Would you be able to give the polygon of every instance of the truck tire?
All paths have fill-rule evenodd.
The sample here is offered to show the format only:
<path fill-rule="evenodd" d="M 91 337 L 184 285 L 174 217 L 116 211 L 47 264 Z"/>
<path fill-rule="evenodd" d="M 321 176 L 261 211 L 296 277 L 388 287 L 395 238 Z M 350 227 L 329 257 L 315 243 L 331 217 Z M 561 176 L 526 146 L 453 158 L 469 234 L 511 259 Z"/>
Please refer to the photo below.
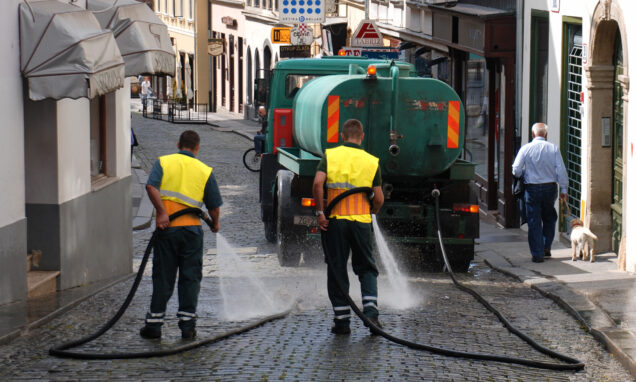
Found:
<path fill-rule="evenodd" d="M 275 218 L 276 226 L 276 239 L 279 264 L 284 267 L 296 267 L 300 265 L 301 252 L 298 237 L 294 230 L 293 222 L 294 212 L 294 208 L 291 193 L 292 181 L 295 175 L 291 172 L 286 170 L 279 170 L 277 174 L 275 194 L 276 214 Z"/>

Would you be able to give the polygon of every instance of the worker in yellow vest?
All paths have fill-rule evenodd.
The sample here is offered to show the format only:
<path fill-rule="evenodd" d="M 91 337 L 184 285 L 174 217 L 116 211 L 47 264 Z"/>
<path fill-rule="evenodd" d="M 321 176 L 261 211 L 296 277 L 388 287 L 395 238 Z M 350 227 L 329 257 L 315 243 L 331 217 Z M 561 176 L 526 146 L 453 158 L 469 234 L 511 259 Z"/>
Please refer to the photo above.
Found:
<path fill-rule="evenodd" d="M 156 210 L 156 221 L 157 235 L 154 247 L 153 268 L 153 292 L 149 311 L 146 315 L 145 325 L 139 332 L 143 338 L 160 338 L 167 303 L 172 294 L 177 274 L 179 274 L 178 289 L 179 306 L 177 315 L 183 339 L 193 339 L 196 335 L 196 311 L 202 273 L 203 232 L 199 217 L 193 214 L 187 214 L 170 221 L 169 216 L 177 211 L 190 207 L 201 208 L 205 205 L 213 222 L 213 232 L 218 232 L 220 208 L 222 201 L 212 168 L 195 158 L 200 148 L 200 136 L 194 131 L 189 130 L 182 133 L 177 146 L 180 152 L 160 157 L 155 163 L 149 176 L 146 190 Z"/>
<path fill-rule="evenodd" d="M 341 134 L 344 144 L 335 148 L 327 149 L 318 166 L 313 185 L 313 195 L 315 200 L 318 223 L 321 229 L 326 231 L 328 252 L 330 256 L 333 274 L 341 281 L 348 292 L 349 284 L 347 269 L 348 256 L 351 249 L 353 271 L 358 277 L 361 285 L 363 313 L 381 329 L 377 301 L 377 280 L 378 272 L 372 252 L 373 248 L 371 243 L 372 221 L 371 213 L 376 214 L 384 202 L 381 177 L 378 159 L 364 151 L 361 146 L 364 136 L 363 128 L 361 122 L 352 118 L 344 123 Z M 328 272 L 328 293 L 334 312 L 334 325 L 330 330 L 336 334 L 350 334 L 350 308 L 345 297 L 338 288 L 332 272 Z M 366 193 L 359 193 L 346 197 L 334 207 L 328 220 L 324 213 L 324 187 L 326 183 L 327 203 L 346 190 L 361 187 L 372 187 L 374 194 L 370 203 Z"/>

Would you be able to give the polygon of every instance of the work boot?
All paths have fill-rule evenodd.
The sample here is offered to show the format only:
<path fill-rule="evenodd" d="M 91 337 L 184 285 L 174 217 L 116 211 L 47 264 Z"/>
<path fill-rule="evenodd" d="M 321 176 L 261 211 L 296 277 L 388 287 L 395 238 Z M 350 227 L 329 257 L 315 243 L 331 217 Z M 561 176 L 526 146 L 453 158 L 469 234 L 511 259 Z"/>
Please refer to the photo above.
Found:
<path fill-rule="evenodd" d="M 544 249 L 544 257 L 549 257 L 553 256 L 551 254 L 551 250 L 549 249 Z"/>
<path fill-rule="evenodd" d="M 142 338 L 151 339 L 156 339 L 161 338 L 161 328 L 157 328 L 151 327 L 146 325 L 140 329 L 140 335 Z"/>
<path fill-rule="evenodd" d="M 380 329 L 384 328 L 383 327 L 383 326 L 377 317 L 367 317 L 369 321 L 370 321 L 376 326 Z M 365 326 L 369 327 L 370 330 L 373 335 L 376 335 L 380 333 L 375 329 L 364 323 Z"/>
<path fill-rule="evenodd" d="M 346 335 L 351 333 L 350 326 L 348 325 L 340 325 L 336 324 L 331 328 L 331 332 L 338 335 Z"/>
<path fill-rule="evenodd" d="M 194 339 L 196 336 L 196 330 L 195 328 L 191 328 L 193 329 L 182 330 L 182 339 Z"/>

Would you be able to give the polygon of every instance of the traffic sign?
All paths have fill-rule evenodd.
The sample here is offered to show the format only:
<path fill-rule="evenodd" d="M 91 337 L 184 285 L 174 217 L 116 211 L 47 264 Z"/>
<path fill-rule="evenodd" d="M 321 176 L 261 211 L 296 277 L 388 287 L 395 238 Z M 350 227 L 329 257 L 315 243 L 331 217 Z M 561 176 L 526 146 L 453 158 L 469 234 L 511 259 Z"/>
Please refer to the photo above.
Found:
<path fill-rule="evenodd" d="M 325 4 L 326 0 L 279 0 L 279 21 L 283 23 L 299 24 L 302 23 L 323 23 L 325 20 Z"/>
<path fill-rule="evenodd" d="M 272 43 L 281 44 L 281 43 L 288 44 L 290 43 L 290 34 L 291 28 L 289 27 L 273 27 L 271 33 L 271 41 Z"/>
<path fill-rule="evenodd" d="M 290 34 L 290 41 L 292 45 L 309 45 L 313 42 L 314 38 L 313 33 L 313 29 L 302 22 L 301 24 L 292 28 Z"/>
<path fill-rule="evenodd" d="M 359 25 L 355 32 L 353 33 L 351 41 L 351 45 L 356 47 L 375 46 L 383 46 L 383 36 L 377 27 L 374 21 L 370 20 L 363 20 Z"/>

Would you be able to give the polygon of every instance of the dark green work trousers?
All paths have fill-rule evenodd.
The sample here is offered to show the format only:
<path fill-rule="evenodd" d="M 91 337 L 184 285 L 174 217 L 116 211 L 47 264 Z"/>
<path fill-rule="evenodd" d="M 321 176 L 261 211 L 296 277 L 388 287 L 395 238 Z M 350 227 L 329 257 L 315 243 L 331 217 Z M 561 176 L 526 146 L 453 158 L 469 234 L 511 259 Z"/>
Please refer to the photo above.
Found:
<path fill-rule="evenodd" d="M 352 266 L 354 273 L 358 276 L 361 286 L 361 291 L 364 314 L 368 317 L 377 318 L 379 314 L 377 306 L 377 280 L 378 272 L 373 255 L 371 224 L 332 218 L 329 223 L 327 233 L 327 246 L 335 276 L 340 280 L 347 294 L 349 290 L 349 282 L 347 270 L 347 264 L 350 251 L 352 255 Z M 328 272 L 328 293 L 334 312 L 334 322 L 338 325 L 349 325 L 350 319 L 350 308 L 347 301 L 337 285 L 332 272 Z"/>
<path fill-rule="evenodd" d="M 179 275 L 178 284 L 178 292 L 179 306 L 177 314 L 179 321 L 180 330 L 190 330 L 196 326 L 196 311 L 202 276 L 202 264 L 203 232 L 200 226 L 189 226 L 187 227 L 173 227 L 158 231 L 154 249 L 152 278 L 153 282 L 153 291 L 150 310 L 146 317 L 146 325 L 160 328 L 163 323 L 167 304 L 173 292 L 177 271 Z"/>

